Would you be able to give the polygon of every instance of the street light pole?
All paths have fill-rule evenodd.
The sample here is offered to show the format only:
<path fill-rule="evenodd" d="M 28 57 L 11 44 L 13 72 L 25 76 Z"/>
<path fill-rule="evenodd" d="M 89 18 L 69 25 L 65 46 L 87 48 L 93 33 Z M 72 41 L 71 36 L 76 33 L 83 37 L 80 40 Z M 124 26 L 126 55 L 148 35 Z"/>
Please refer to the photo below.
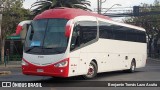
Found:
<path fill-rule="evenodd" d="M 111 9 L 115 6 L 123 6 L 120 4 L 115 4 L 111 6 L 111 7 L 106 10 L 104 14 L 105 14 Z"/>

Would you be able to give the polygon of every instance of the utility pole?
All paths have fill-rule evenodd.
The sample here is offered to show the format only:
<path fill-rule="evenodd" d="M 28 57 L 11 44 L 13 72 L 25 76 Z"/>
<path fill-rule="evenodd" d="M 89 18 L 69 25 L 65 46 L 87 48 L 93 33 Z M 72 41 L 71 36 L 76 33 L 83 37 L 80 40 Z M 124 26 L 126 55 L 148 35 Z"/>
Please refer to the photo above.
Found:
<path fill-rule="evenodd" d="M 100 4 L 99 2 L 100 6 L 99 4 L 99 14 L 101 14 L 102 9 L 101 11 L 102 7 L 102 0 L 99 0 Z"/>
<path fill-rule="evenodd" d="M 101 14 L 102 2 L 102 0 L 97 0 L 97 8 L 98 14 Z"/>
<path fill-rule="evenodd" d="M 97 10 L 98 14 L 101 14 L 102 2 L 102 0 L 97 0 Z"/>
<path fill-rule="evenodd" d="M 97 0 L 97 12 L 99 15 L 99 0 Z"/>
<path fill-rule="evenodd" d="M 107 0 L 101 1 L 103 0 L 97 0 L 97 6 L 98 14 L 101 14 L 102 8 L 102 3 L 105 3 L 106 1 Z"/>

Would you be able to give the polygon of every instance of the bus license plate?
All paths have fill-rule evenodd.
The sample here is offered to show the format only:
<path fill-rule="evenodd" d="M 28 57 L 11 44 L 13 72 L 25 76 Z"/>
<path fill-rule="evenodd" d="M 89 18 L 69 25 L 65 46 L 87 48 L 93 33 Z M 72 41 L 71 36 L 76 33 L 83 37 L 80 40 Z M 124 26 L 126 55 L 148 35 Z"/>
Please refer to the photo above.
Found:
<path fill-rule="evenodd" d="M 37 72 L 44 72 L 44 70 L 42 69 L 37 69 Z"/>

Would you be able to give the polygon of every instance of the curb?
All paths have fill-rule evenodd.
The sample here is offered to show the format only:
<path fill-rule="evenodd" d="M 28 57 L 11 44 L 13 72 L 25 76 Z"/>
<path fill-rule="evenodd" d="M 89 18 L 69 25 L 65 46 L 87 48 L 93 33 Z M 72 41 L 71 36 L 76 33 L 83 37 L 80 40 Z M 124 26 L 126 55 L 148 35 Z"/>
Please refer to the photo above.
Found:
<path fill-rule="evenodd" d="M 0 77 L 2 75 L 6 75 L 11 74 L 11 71 L 0 71 Z"/>
<path fill-rule="evenodd" d="M 0 69 L 13 68 L 21 68 L 21 65 L 11 65 L 3 66 L 5 65 L 0 65 Z"/>

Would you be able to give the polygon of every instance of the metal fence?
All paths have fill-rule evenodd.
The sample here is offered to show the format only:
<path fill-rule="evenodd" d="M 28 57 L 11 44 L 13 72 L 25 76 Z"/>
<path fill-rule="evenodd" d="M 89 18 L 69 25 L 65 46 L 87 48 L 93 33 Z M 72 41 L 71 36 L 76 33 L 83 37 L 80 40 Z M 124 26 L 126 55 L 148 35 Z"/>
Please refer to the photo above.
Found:
<path fill-rule="evenodd" d="M 18 55 L 17 53 L 17 55 L 5 56 L 5 59 L 8 61 L 21 61 L 22 57 L 22 55 Z"/>
<path fill-rule="evenodd" d="M 9 62 L 20 61 L 22 60 L 23 47 L 22 40 L 6 40 L 5 43 L 5 49 L 4 56 L 5 54 L 4 59 L 4 63 L 2 63 L 1 59 L 2 58 L 0 53 L 0 64 L 6 64 L 4 65 L 9 64 L 11 63 Z"/>

